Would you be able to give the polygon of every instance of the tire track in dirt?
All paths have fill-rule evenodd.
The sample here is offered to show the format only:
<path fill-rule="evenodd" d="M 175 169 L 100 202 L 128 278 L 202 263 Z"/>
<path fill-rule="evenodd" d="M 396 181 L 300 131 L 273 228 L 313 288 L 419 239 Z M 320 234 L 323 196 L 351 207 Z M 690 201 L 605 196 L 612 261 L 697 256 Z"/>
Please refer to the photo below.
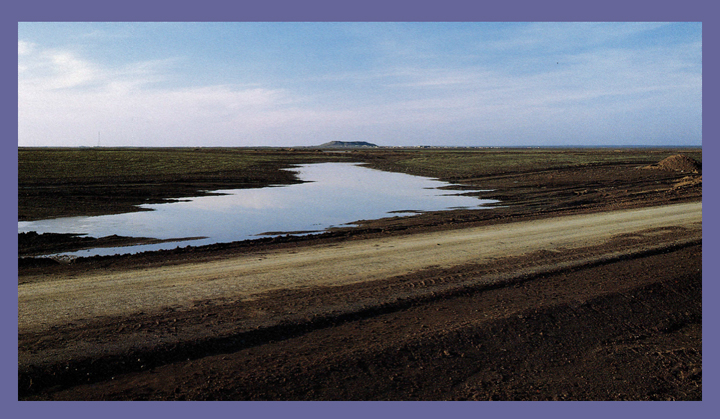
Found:
<path fill-rule="evenodd" d="M 256 294 L 279 289 L 349 284 L 400 275 L 434 266 L 447 267 L 543 250 L 558 251 L 602 243 L 617 235 L 664 227 L 677 226 L 701 231 L 702 202 L 570 216 L 449 231 L 354 241 L 296 249 L 242 255 L 224 260 L 114 273 L 93 273 L 69 277 L 57 276 L 18 285 L 19 331 L 35 331 L 70 322 L 88 320 L 101 316 L 123 315 L 141 311 L 153 311 L 169 306 L 190 306 L 194 301 L 221 298 L 247 299 Z"/>

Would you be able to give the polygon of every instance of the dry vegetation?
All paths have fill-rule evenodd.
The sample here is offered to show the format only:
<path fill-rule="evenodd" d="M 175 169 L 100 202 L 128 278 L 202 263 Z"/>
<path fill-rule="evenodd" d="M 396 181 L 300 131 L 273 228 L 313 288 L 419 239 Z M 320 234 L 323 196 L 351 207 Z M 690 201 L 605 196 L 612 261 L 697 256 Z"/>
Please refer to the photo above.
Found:
<path fill-rule="evenodd" d="M 18 152 L 18 216 L 20 221 L 79 215 L 95 215 L 136 211 L 139 204 L 161 202 L 168 199 L 201 195 L 215 189 L 245 188 L 297 182 L 293 174 L 279 169 L 296 164 L 333 161 L 361 162 L 380 169 L 438 178 L 448 181 L 482 185 L 484 181 L 507 175 L 537 174 L 542 183 L 542 174 L 549 170 L 617 166 L 638 166 L 654 164 L 667 157 L 680 153 L 701 163 L 703 154 L 700 149 L 455 149 L 360 149 L 345 153 L 324 152 L 316 149 L 172 148 L 158 149 L 114 149 L 108 148 L 62 149 L 21 148 Z"/>
<path fill-rule="evenodd" d="M 189 308 L 169 307 L 84 319 L 37 332 L 19 330 L 19 398 L 42 400 L 130 399 L 197 400 L 693 400 L 702 399 L 702 238 L 699 222 L 621 235 L 597 246 L 551 249 L 446 267 L 430 267 L 402 275 L 343 286 L 274 290 L 247 301 L 240 299 L 195 301 Z M 304 237 L 284 237 L 124 256 L 81 258 L 69 264 L 37 263 L 26 257 L 20 265 L 19 289 L 116 273 L 141 274 L 147 270 L 196 265 L 199 269 L 240 256 L 264 258 L 266 253 L 293 254 L 318 246 L 332 248 L 351 242 L 381 245 L 387 238 L 456 230 L 552 218 L 571 214 L 588 215 L 620 209 L 702 201 L 701 149 L 601 149 L 365 149 L 339 153 L 304 149 L 19 149 L 19 217 L 23 219 L 132 211 L 137 204 L 199 194 L 206 190 L 296 182 L 291 173 L 280 169 L 294 164 L 332 161 L 359 162 L 380 169 L 440 178 L 476 189 L 489 189 L 480 196 L 502 200 L 502 206 L 491 210 L 456 210 L 368 221 L 355 228 Z M 25 234 L 34 247 L 80 245 L 64 235 L 57 240 Z M 487 287 L 485 280 L 498 274 L 510 280 Z M 623 256 L 607 257 L 623 249 Z"/>

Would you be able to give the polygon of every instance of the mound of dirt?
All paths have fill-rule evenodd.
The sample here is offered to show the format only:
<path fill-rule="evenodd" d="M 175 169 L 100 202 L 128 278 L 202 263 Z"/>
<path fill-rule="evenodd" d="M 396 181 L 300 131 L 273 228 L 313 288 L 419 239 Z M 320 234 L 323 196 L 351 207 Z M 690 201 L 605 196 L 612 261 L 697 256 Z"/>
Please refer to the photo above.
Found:
<path fill-rule="evenodd" d="M 701 173 L 701 164 L 695 160 L 684 155 L 678 154 L 666 158 L 656 164 L 644 167 L 650 169 L 658 169 L 674 171 L 697 173 Z"/>
<path fill-rule="evenodd" d="M 674 189 L 693 187 L 702 185 L 702 176 L 698 176 L 685 176 L 678 182 L 673 186 Z"/>

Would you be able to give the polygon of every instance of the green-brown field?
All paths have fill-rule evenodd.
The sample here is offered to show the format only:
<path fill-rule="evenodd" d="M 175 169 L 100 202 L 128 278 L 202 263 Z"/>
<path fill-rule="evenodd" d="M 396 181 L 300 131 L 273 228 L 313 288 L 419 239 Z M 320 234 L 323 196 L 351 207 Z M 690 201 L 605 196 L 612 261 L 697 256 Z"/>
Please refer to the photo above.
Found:
<path fill-rule="evenodd" d="M 674 154 L 682 153 L 702 162 L 701 149 L 610 149 L 383 149 L 363 150 L 341 153 L 310 149 L 184 148 L 145 149 L 139 148 L 19 148 L 18 153 L 18 220 L 30 220 L 79 215 L 96 215 L 138 210 L 133 206 L 144 203 L 155 203 L 167 199 L 199 195 L 209 190 L 266 186 L 270 184 L 288 184 L 296 181 L 292 173 L 280 170 L 295 164 L 322 162 L 362 162 L 379 169 L 438 178 L 448 181 L 482 184 L 483 178 L 507 175 L 540 174 L 548 170 L 626 165 L 648 165 Z"/>

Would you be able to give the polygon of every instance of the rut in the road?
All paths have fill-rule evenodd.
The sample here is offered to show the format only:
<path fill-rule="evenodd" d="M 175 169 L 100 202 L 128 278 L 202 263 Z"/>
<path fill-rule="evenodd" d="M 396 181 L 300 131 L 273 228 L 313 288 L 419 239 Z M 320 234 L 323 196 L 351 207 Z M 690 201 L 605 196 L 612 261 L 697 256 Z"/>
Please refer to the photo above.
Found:
<path fill-rule="evenodd" d="M 37 331 L 73 321 L 91 320 L 103 316 L 120 316 L 142 311 L 154 311 L 168 306 L 189 307 L 194 301 L 218 299 L 247 299 L 256 294 L 281 289 L 297 289 L 314 286 L 334 286 L 381 279 L 413 272 L 433 266 L 448 267 L 469 263 L 481 263 L 495 258 L 526 254 L 542 250 L 565 252 L 569 249 L 600 244 L 619 234 L 676 226 L 701 231 L 702 203 L 689 203 L 639 209 L 579 215 L 414 235 L 344 242 L 336 246 L 322 245 L 290 251 L 275 251 L 260 255 L 251 254 L 225 260 L 106 274 L 90 274 L 69 278 L 59 278 L 18 285 L 19 327 L 20 331 Z"/>

